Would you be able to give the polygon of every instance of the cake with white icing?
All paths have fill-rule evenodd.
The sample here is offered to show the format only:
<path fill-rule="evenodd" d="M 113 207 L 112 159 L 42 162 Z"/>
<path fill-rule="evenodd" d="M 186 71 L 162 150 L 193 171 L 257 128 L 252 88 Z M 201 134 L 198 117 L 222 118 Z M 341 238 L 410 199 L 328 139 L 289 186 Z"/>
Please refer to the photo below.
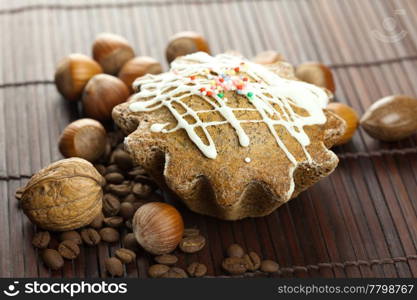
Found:
<path fill-rule="evenodd" d="M 159 75 L 147 75 L 136 80 L 133 85 L 137 92 L 128 101 L 116 107 L 113 111 L 114 120 L 128 136 L 125 140 L 126 147 L 137 163 L 143 166 L 160 184 L 176 193 L 190 209 L 196 212 L 230 220 L 267 215 L 275 209 L 333 171 L 338 163 L 337 156 L 329 149 L 344 131 L 344 121 L 325 109 L 331 95 L 327 90 L 295 79 L 291 65 L 284 62 L 262 67 L 239 56 L 224 54 L 213 57 L 205 53 L 199 52 L 176 59 L 171 65 L 170 71 Z"/>

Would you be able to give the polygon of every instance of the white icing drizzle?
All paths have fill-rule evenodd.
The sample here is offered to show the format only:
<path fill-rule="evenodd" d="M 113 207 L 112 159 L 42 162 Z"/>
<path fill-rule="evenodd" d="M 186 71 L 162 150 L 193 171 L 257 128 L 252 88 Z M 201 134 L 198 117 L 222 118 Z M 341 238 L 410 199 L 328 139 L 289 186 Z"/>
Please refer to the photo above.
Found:
<path fill-rule="evenodd" d="M 249 157 L 247 157 L 243 160 L 247 163 L 250 163 L 251 162 L 251 158 Z"/>
<path fill-rule="evenodd" d="M 151 124 L 151 131 L 156 132 L 169 133 L 182 129 L 186 131 L 189 137 L 207 158 L 215 159 L 217 155 L 216 147 L 206 127 L 227 124 L 233 127 L 237 135 L 241 146 L 246 147 L 250 145 L 250 139 L 242 127 L 242 123 L 262 123 L 266 124 L 278 145 L 293 164 L 298 163 L 280 137 L 274 126 L 280 125 L 284 127 L 301 146 L 308 160 L 312 160 L 305 147 L 311 143 L 308 136 L 302 128 L 309 125 L 323 124 L 327 121 L 322 109 L 327 105 L 329 98 L 323 89 L 307 83 L 283 78 L 264 67 L 250 62 L 240 57 L 228 54 L 223 54 L 213 57 L 201 51 L 181 58 L 173 62 L 170 72 L 157 75 L 147 75 L 136 80 L 134 86 L 140 86 L 140 91 L 133 96 L 135 101 L 130 104 L 129 109 L 134 112 L 149 112 L 165 107 L 170 111 L 177 121 L 176 127 L 170 129 L 166 129 L 169 123 Z M 228 106 L 224 93 L 231 90 L 245 96 L 254 108 L 235 108 Z M 212 107 L 212 109 L 196 111 L 182 100 L 193 95 L 198 95 Z M 245 111 L 256 111 L 261 115 L 262 120 L 239 120 L 233 112 L 238 110 Z M 220 121 L 203 122 L 198 114 L 214 111 L 220 113 L 225 120 Z M 303 109 L 308 115 L 300 115 L 294 112 L 293 105 Z M 197 126 L 201 129 L 208 143 L 204 143 L 196 131 Z M 180 106 L 185 111 L 181 114 L 173 104 Z M 191 124 L 184 117 L 191 117 L 196 121 Z M 278 105 L 280 112 L 273 106 Z"/>

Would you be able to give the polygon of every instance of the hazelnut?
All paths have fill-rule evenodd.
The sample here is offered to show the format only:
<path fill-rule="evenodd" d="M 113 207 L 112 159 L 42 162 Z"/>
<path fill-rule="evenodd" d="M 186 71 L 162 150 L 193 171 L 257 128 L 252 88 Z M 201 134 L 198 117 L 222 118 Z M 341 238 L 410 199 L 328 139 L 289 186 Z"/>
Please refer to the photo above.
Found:
<path fill-rule="evenodd" d="M 31 178 L 25 187 L 22 196 L 21 202 L 23 211 L 33 223 L 46 230 L 59 231 L 64 231 L 76 229 L 91 223 L 94 218 L 101 212 L 102 206 L 102 186 L 104 183 L 104 179 L 96 170 L 93 165 L 84 159 L 76 158 L 71 158 L 58 161 L 41 170 Z"/>
<path fill-rule="evenodd" d="M 138 242 L 143 248 L 152 254 L 157 255 L 166 254 L 172 252 L 177 246 L 182 239 L 184 228 L 183 220 L 179 212 L 172 206 L 165 203 L 157 202 L 151 202 L 140 207 L 136 212 L 133 219 L 133 231 Z"/>
<path fill-rule="evenodd" d="M 307 62 L 299 65 L 296 69 L 296 77 L 303 81 L 322 87 L 327 89 L 333 93 L 335 92 L 335 85 L 333 77 L 332 72 L 327 66 L 321 63 L 315 62 Z"/>
<path fill-rule="evenodd" d="M 266 51 L 258 53 L 253 59 L 252 57 L 252 61 L 256 63 L 265 65 L 270 64 L 277 63 L 275 62 L 283 61 L 284 59 L 282 55 L 275 51 L 269 50 L 270 51 Z"/>
<path fill-rule="evenodd" d="M 105 73 L 112 74 L 117 74 L 124 64 L 129 60 L 135 56 L 134 51 L 126 39 L 118 35 L 110 33 L 100 33 L 96 38 L 94 42 L 92 51 L 94 59 L 100 64 L 103 69 Z"/>
<path fill-rule="evenodd" d="M 140 56 L 134 58 L 130 60 L 123 66 L 118 75 L 118 76 L 125 84 L 129 89 L 131 93 L 134 91 L 132 84 L 136 78 L 144 76 L 146 74 L 158 74 L 162 72 L 162 67 L 160 63 L 152 57 L 144 56 Z"/>
<path fill-rule="evenodd" d="M 359 124 L 359 118 L 357 113 L 354 109 L 349 106 L 345 104 L 336 102 L 333 102 L 328 104 L 326 108 L 330 111 L 334 113 L 341 118 L 346 122 L 346 128 L 344 133 L 336 143 L 335 145 L 339 145 L 344 144 L 350 141 L 356 130 Z"/>
<path fill-rule="evenodd" d="M 381 99 L 371 105 L 362 117 L 360 123 L 361 125 L 368 134 L 374 138 L 384 141 L 396 141 L 408 137 L 417 131 L 417 99 L 404 95 L 392 95 Z"/>
<path fill-rule="evenodd" d="M 106 139 L 106 132 L 103 126 L 97 121 L 92 119 L 84 118 L 85 119 L 80 119 L 69 124 L 62 133 L 59 140 L 59 151 L 66 157 L 79 157 L 91 161 L 95 161 L 101 156 L 105 149 Z"/>
<path fill-rule="evenodd" d="M 171 37 L 171 38 L 166 49 L 166 57 L 168 62 L 170 63 L 177 57 L 182 56 L 196 52 L 202 51 L 208 53 L 210 53 L 209 47 L 207 41 L 199 34 L 195 32 L 189 31 L 183 31 L 185 32 L 180 32 Z"/>
<path fill-rule="evenodd" d="M 83 108 L 85 113 L 87 116 L 100 121 L 104 121 L 111 120 L 112 111 L 115 106 L 125 101 L 129 95 L 129 91 L 126 85 L 118 78 L 107 74 L 99 74 L 91 78 L 84 90 L 82 97 Z"/>
<path fill-rule="evenodd" d="M 91 77 L 97 74 L 102 73 L 102 69 L 99 64 L 87 56 L 80 54 L 71 54 L 59 62 L 55 74 L 55 83 L 58 90 L 61 95 L 68 100 L 75 101 L 79 99 L 85 86 Z"/>

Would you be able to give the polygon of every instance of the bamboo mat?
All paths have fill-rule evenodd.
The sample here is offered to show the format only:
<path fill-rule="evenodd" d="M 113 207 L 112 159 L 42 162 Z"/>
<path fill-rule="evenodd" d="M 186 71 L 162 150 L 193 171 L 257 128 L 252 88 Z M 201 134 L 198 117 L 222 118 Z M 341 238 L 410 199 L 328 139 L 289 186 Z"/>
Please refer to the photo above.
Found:
<path fill-rule="evenodd" d="M 51 272 L 40 263 L 30 241 L 35 229 L 18 208 L 14 196 L 15 189 L 24 184 L 33 173 L 51 162 L 61 158 L 57 148 L 58 136 L 67 123 L 78 117 L 77 108 L 60 99 L 52 82 L 55 64 L 62 57 L 73 52 L 90 53 L 91 42 L 97 33 L 107 31 L 121 34 L 131 41 L 139 55 L 151 55 L 163 62 L 165 69 L 164 49 L 168 38 L 177 31 L 191 29 L 201 32 L 208 40 L 213 53 L 234 49 L 249 57 L 265 49 L 279 50 L 294 65 L 307 60 L 318 60 L 330 65 L 336 77 L 338 101 L 347 103 L 361 113 L 378 98 L 395 92 L 417 96 L 417 5 L 415 0 L 282 0 L 278 1 L 264 0 L 204 0 L 58 1 L 2 1 L 0 5 L 0 237 L 0 277 L 107 277 L 102 263 L 119 245 L 84 248 L 76 261 L 67 263 L 62 271 Z M 230 243 L 237 242 L 267 258 L 277 260 L 281 267 L 278 277 L 417 277 L 417 135 L 395 144 L 379 143 L 359 130 L 351 143 L 335 149 L 340 158 L 340 165 L 334 173 L 268 217 L 234 222 L 226 222 L 196 215 L 184 209 L 187 224 L 199 227 L 208 238 L 208 246 L 198 254 L 180 257 L 180 266 L 196 260 L 206 263 L 211 277 L 224 275 L 220 267 L 225 249 Z M 127 267 L 126 277 L 146 277 L 146 269 L 151 260 L 146 254 L 140 254 L 136 263 Z M 394 39 L 402 30 L 406 33 L 404 38 L 394 43 L 381 42 L 377 37 L 379 33 Z M 394 32 L 383 28 L 384 20 L 391 16 L 398 20 Z"/>

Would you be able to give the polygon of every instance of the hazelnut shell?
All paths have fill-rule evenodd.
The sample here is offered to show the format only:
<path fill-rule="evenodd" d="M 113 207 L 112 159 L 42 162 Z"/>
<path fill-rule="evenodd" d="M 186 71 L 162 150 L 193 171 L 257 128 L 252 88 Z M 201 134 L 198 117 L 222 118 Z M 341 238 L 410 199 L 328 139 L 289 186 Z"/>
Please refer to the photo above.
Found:
<path fill-rule="evenodd" d="M 84 118 L 85 119 L 80 119 L 69 124 L 64 130 L 61 135 L 58 143 L 60 152 L 66 157 L 79 157 L 92 162 L 98 159 L 104 153 L 106 142 L 106 132 L 103 126 L 97 121 L 92 119 Z"/>
<path fill-rule="evenodd" d="M 336 102 L 332 102 L 327 105 L 326 109 L 334 113 L 345 121 L 346 127 L 344 134 L 338 140 L 335 145 L 341 145 L 346 143 L 350 141 L 356 131 L 359 124 L 359 118 L 357 113 L 354 109 L 347 105 L 342 103 Z"/>
<path fill-rule="evenodd" d="M 102 68 L 98 63 L 87 56 L 82 54 L 75 53 L 68 56 L 61 60 L 56 68 L 55 77 L 55 83 L 58 90 L 61 95 L 68 100 L 75 101 L 79 99 L 86 84 L 93 76 L 102 72 Z"/>
<path fill-rule="evenodd" d="M 158 74 L 162 72 L 162 67 L 160 63 L 152 57 L 144 56 L 139 56 L 130 60 L 123 66 L 118 75 L 119 79 L 121 79 L 129 89 L 131 93 L 134 91 L 132 85 L 135 80 L 136 79 L 145 75 L 146 74 Z"/>
<path fill-rule="evenodd" d="M 296 69 L 296 77 L 301 80 L 315 85 L 321 87 L 326 88 L 334 94 L 335 92 L 335 85 L 332 72 L 327 66 L 321 63 L 317 62 L 307 62 L 299 65 Z"/>
<path fill-rule="evenodd" d="M 150 202 L 140 207 L 136 212 L 133 219 L 133 231 L 138 242 L 143 248 L 152 254 L 157 255 L 166 254 L 172 252 L 177 246 L 183 237 L 184 225 L 183 220 L 179 212 L 172 206 L 165 203 L 157 202 Z"/>
<path fill-rule="evenodd" d="M 168 62 L 170 63 L 177 57 L 182 56 L 196 52 L 202 51 L 203 52 L 210 53 L 209 47 L 207 41 L 199 34 L 195 32 L 191 31 L 183 31 L 185 32 L 180 32 L 171 37 L 167 46 L 166 51 L 166 57 Z"/>
<path fill-rule="evenodd" d="M 99 74 L 91 78 L 84 90 L 82 98 L 84 113 L 89 117 L 101 121 L 106 121 L 111 120 L 112 111 L 115 106 L 125 101 L 129 96 L 129 91 L 126 85 L 118 78 L 107 74 Z"/>
<path fill-rule="evenodd" d="M 121 36 L 115 34 L 109 33 L 100 33 L 96 38 L 94 42 L 92 51 L 94 59 L 100 64 L 103 69 L 105 73 L 112 74 L 117 74 L 124 64 L 129 60 L 135 56 L 134 51 L 126 39 Z"/>

